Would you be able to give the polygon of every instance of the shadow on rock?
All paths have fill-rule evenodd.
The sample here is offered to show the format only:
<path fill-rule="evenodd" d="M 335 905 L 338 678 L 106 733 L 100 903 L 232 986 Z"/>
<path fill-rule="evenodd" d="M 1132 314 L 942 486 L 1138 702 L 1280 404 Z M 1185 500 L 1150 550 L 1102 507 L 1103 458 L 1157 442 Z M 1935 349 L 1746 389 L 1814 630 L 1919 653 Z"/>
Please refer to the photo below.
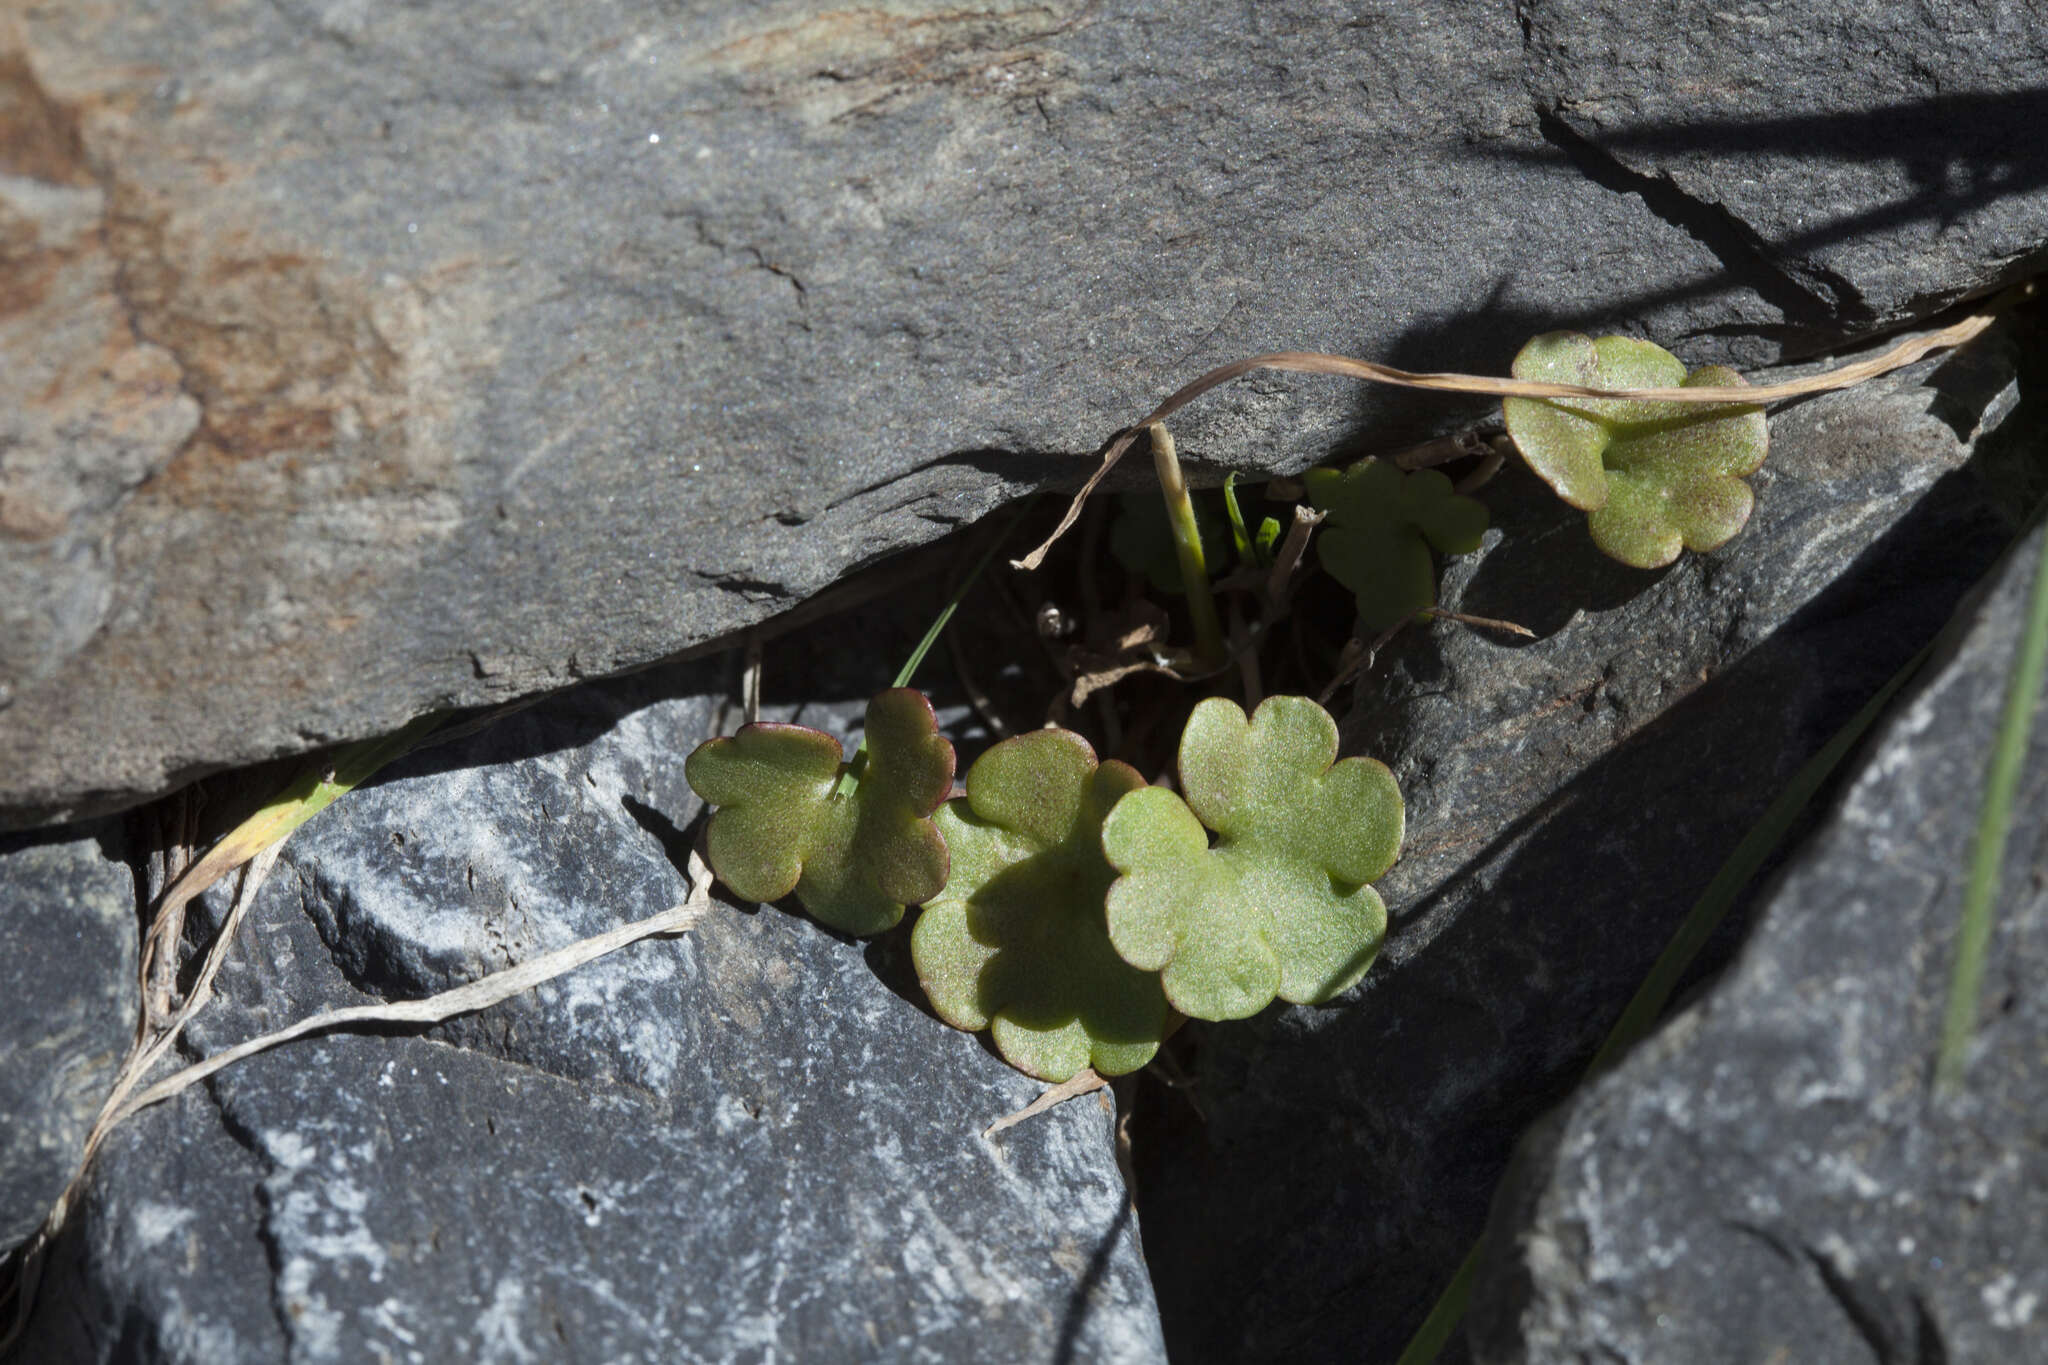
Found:
<path fill-rule="evenodd" d="M 2010 524 L 1989 505 L 1974 474 L 1943 477 L 1825 587 L 1776 625 L 1754 618 L 1766 594 L 1740 577 L 1789 573 L 1806 537 L 1797 506 L 1780 507 L 1774 536 L 1738 550 L 1747 566 L 1699 557 L 1535 647 L 1512 651 L 1470 635 L 1408 639 L 1389 651 L 1347 728 L 1347 748 L 1386 758 L 1410 795 L 1409 849 L 1382 889 L 1397 917 L 1383 962 L 1353 994 L 1330 1008 L 1272 1010 L 1246 1026 L 1191 1026 L 1187 1056 L 1202 1077 L 1206 1125 L 1187 1122 L 1185 1107 L 1155 1092 L 1138 1135 L 1142 1230 L 1176 1361 L 1392 1360 L 1474 1239 L 1517 1135 L 1565 1094 L 1684 913 L 1790 774 L 1939 628 L 2007 541 Z M 1734 923 L 1704 953 L 1694 979 L 1724 964 L 1740 939 Z"/>

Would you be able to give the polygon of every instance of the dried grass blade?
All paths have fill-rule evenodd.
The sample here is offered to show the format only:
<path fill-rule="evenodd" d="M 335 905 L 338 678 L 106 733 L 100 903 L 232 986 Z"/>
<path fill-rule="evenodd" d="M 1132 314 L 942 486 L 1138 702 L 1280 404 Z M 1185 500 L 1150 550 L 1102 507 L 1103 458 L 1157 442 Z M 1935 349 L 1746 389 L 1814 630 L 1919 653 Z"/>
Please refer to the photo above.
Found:
<path fill-rule="evenodd" d="M 657 934 L 686 932 L 698 923 L 705 910 L 686 901 L 658 914 L 576 942 L 478 980 L 421 1000 L 339 1008 L 311 1016 L 283 1029 L 245 1042 L 173 1074 L 138 1094 L 116 1116 L 122 1120 L 243 1059 L 313 1033 L 364 1023 L 430 1024 L 487 1008 L 626 946 Z"/>
<path fill-rule="evenodd" d="M 1176 391 L 1133 426 L 1121 432 L 1104 453 L 1100 465 L 1078 493 L 1052 534 L 1027 556 L 1011 562 L 1016 569 L 1034 570 L 1079 516 L 1081 506 L 1119 460 L 1138 433 L 1213 389 L 1258 369 L 1330 375 L 1402 387 L 1497 397 L 1619 399 L 1687 404 L 1770 403 L 1852 387 L 1914 363 L 1933 351 L 1962 345 L 1990 327 L 2000 309 L 2033 292 L 2031 282 L 1994 301 L 1983 310 L 1946 327 L 1905 341 L 1880 355 L 1797 380 L 1772 385 L 1602 390 L 1583 386 L 1441 372 L 1414 372 L 1355 358 L 1315 352 L 1277 352 L 1239 360 L 1210 371 Z"/>
<path fill-rule="evenodd" d="M 391 735 L 346 747 L 326 766 L 307 769 L 293 784 L 222 838 L 206 855 L 188 867 L 163 893 L 144 952 L 153 961 L 176 946 L 165 941 L 168 926 L 179 919 L 175 913 L 230 872 L 266 848 L 278 844 L 308 820 L 390 762 L 408 752 L 440 724 L 443 714 L 435 713 L 417 719 Z"/>
<path fill-rule="evenodd" d="M 1047 1111 L 1069 1100 L 1104 1088 L 1110 1083 L 1091 1069 L 1083 1069 L 1070 1079 L 1052 1086 L 1026 1107 L 998 1119 L 983 1131 L 982 1135 L 985 1139 Z"/>

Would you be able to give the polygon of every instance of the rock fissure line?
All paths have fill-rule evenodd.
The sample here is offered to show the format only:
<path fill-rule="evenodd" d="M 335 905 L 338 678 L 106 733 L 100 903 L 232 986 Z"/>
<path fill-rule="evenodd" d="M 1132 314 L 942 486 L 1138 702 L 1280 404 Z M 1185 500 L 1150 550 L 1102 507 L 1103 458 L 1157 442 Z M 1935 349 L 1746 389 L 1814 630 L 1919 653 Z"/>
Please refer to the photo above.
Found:
<path fill-rule="evenodd" d="M 1792 322 L 1811 327 L 1832 325 L 1838 307 L 1845 318 L 1851 315 L 1850 300 L 1828 296 L 1801 277 L 1801 271 L 1776 257 L 1756 231 L 1721 203 L 1701 200 L 1688 193 L 1667 175 L 1653 176 L 1637 171 L 1570 125 L 1557 109 L 1537 107 L 1538 127 L 1545 141 L 1558 149 L 1574 167 L 1596 184 L 1618 193 L 1636 195 L 1653 215 L 1690 236 L 1719 260 L 1729 275 L 1749 287 Z M 1868 310 L 1857 297 L 1854 302 L 1868 321 Z"/>

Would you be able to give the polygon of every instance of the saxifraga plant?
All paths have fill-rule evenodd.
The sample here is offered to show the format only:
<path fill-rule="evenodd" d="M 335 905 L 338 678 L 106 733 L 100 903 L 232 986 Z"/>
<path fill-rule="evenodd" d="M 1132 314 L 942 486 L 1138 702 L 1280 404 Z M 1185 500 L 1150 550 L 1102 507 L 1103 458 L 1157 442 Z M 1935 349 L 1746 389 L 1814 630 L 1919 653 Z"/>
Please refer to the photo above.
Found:
<path fill-rule="evenodd" d="M 911 943 L 919 978 L 937 1015 L 963 1030 L 989 1030 L 1004 1059 L 1041 1080 L 1125 1073 L 1147 1064 L 1180 1015 L 1219 1021 L 1249 1016 L 1276 1000 L 1322 1004 L 1356 983 L 1372 962 L 1387 924 L 1386 908 L 1371 886 L 1396 860 L 1406 817 L 1392 773 L 1369 758 L 1338 758 L 1338 726 L 1320 704 L 1302 695 L 1261 698 L 1251 714 L 1214 695 L 1192 709 L 1178 743 L 1179 790 L 1148 786 L 1127 764 L 1099 761 L 1085 737 L 1057 728 L 1006 740 L 981 757 L 950 801 L 955 758 L 922 694 L 898 686 L 871 702 L 861 750 L 847 760 L 832 736 L 796 725 L 754 724 L 698 747 L 685 767 L 689 783 L 714 811 L 706 837 L 710 865 L 735 893 L 756 901 L 793 896 L 825 925 L 856 935 L 880 934 L 921 904 Z M 1713 549 L 1741 530 L 1754 502 L 1745 478 L 1762 464 L 1768 439 L 1761 404 L 1727 401 L 1745 382 L 1725 368 L 1693 371 L 1649 341 L 1551 332 L 1527 343 L 1505 383 L 1504 424 L 1523 460 L 1566 501 L 1585 510 L 1594 545 L 1625 564 L 1656 568 L 1686 549 Z M 1486 508 L 1439 470 L 1366 459 L 1346 470 L 1311 469 L 1302 488 L 1321 517 L 1317 561 L 1354 596 L 1360 627 L 1380 634 L 1438 608 L 1434 555 L 1473 552 L 1488 529 Z M 1221 587 L 1297 570 L 1306 540 L 1280 546 L 1276 519 L 1249 533 L 1228 488 L 1220 519 L 1193 501 L 1157 412 L 1110 447 L 1150 432 L 1165 512 L 1124 501 L 1110 539 L 1117 558 L 1163 593 L 1185 594 L 1198 640 L 1176 656 L 1191 683 L 1228 675 L 1208 572 L 1235 545 L 1238 569 Z M 1461 387 L 1341 358 L 1288 355 L 1224 368 L 1224 378 L 1263 363 Z M 1220 382 L 1210 375 L 1171 398 L 1162 413 Z M 1268 608 L 1285 613 L 1287 589 L 1261 588 Z"/>
<path fill-rule="evenodd" d="M 921 695 L 870 712 L 868 743 L 892 758 L 870 776 L 819 732 L 758 725 L 700 747 L 687 768 L 692 785 L 717 811 L 709 835 L 712 867 L 740 894 L 767 900 L 793 891 L 822 920 L 860 934 L 891 927 L 909 902 L 925 901 L 911 941 L 919 978 L 938 1016 L 964 1030 L 988 1029 L 1006 1061 L 1041 1080 L 1124 1074 L 1148 1063 L 1181 1016 L 1225 1021 L 1254 1014 L 1274 1000 L 1321 1004 L 1357 983 L 1386 933 L 1386 908 L 1371 886 L 1397 858 L 1406 816 L 1392 773 L 1370 758 L 1339 758 L 1336 721 L 1309 697 L 1269 696 L 1251 714 L 1215 695 L 1195 704 L 1178 743 L 1179 793 L 1097 755 L 1082 736 L 1054 728 L 999 743 L 969 770 L 965 793 L 937 808 L 953 764 Z M 1161 591 L 1184 593 L 1195 646 L 1176 655 L 1188 683 L 1227 675 L 1235 657 L 1249 705 L 1259 687 L 1235 607 L 1228 658 L 1207 569 L 1223 552 L 1219 530 L 1190 497 L 1162 420 L 1209 389 L 1256 368 L 1345 375 L 1408 386 L 1500 395 L 1512 448 L 1565 502 L 1586 512 L 1591 540 L 1607 556 L 1642 569 L 1723 545 L 1747 524 L 1769 437 L 1762 403 L 1851 386 L 1973 337 L 1990 324 L 1988 312 L 1825 375 L 1752 390 L 1732 369 L 1687 370 L 1649 341 L 1552 332 L 1529 341 L 1506 381 L 1411 373 L 1345 357 L 1285 352 L 1226 365 L 1187 385 L 1115 440 L 1049 540 L 1013 567 L 1035 569 L 1125 448 L 1149 432 L 1166 507 L 1163 519 L 1127 504 L 1111 539 L 1118 558 Z M 1485 507 L 1464 491 L 1485 481 L 1497 459 L 1455 486 L 1441 471 L 1367 460 L 1347 470 L 1313 469 L 1303 482 L 1322 522 L 1317 559 L 1355 597 L 1359 626 L 1382 636 L 1439 608 L 1433 555 L 1476 551 L 1488 528 Z M 1254 589 L 1270 619 L 1284 613 L 1315 515 L 1298 515 L 1284 545 L 1276 518 L 1249 533 L 1228 483 L 1222 495 L 1238 570 L 1219 586 Z M 1431 1361 L 1461 1315 L 1477 1252 L 1460 1269 L 1402 1356 L 1403 1365 Z M 1644 1028 L 1659 996 L 1634 1001 L 1616 1032 Z"/>
<path fill-rule="evenodd" d="M 1251 715 L 1215 696 L 1195 706 L 1179 744 L 1182 795 L 1153 787 L 1070 732 L 1049 730 L 997 745 L 969 771 L 966 794 L 949 802 L 955 758 L 925 697 L 903 686 L 961 601 L 954 596 L 892 687 L 870 702 L 862 744 L 848 760 L 833 737 L 796 725 L 754 724 L 698 747 L 685 766 L 689 784 L 715 810 L 705 835 L 712 869 L 739 896 L 765 901 L 793 894 L 820 921 L 854 934 L 882 933 L 922 902 L 912 953 L 936 1012 L 962 1029 L 988 1028 L 1010 1063 L 1039 1078 L 1122 1074 L 1147 1063 L 1184 1011 L 1219 1020 L 1254 1011 L 1271 999 L 1323 1002 L 1356 982 L 1374 958 L 1387 916 L 1370 885 L 1397 856 L 1405 815 L 1390 772 L 1368 759 L 1338 759 L 1335 721 L 1307 697 L 1268 697 Z M 1506 422 L 1530 467 L 1588 516 L 1595 544 L 1622 562 L 1651 567 L 1724 542 L 1746 523 L 1754 497 L 1743 481 L 1764 459 L 1762 403 L 1853 386 L 1981 334 L 2004 303 L 2033 296 L 2031 282 L 1963 321 L 1820 376 L 1749 390 L 1731 370 L 1685 371 L 1673 356 L 1645 342 L 1550 333 L 1525 346 L 1510 380 L 1409 372 L 1345 357 L 1293 352 L 1252 357 L 1204 374 L 1116 437 L 1050 539 L 1014 566 L 1034 569 L 1133 439 L 1149 432 L 1194 635 L 1195 682 L 1229 671 L 1207 567 L 1215 559 L 1162 421 L 1216 386 L 1261 367 L 1506 398 Z M 694 925 L 709 884 L 692 853 L 690 901 L 427 999 L 322 1012 L 135 1089 L 205 999 L 248 901 L 238 900 L 176 1013 L 145 990 L 140 1031 L 72 1179 L 0 1287 L 17 1311 L 0 1333 L 3 1352 L 24 1324 L 42 1262 L 107 1131 L 240 1059 L 322 1030 L 358 1022 L 423 1024 L 482 1009 L 634 941 Z M 1364 624 L 1437 613 L 1430 553 L 1476 549 L 1485 512 L 1440 476 L 1396 475 L 1369 463 L 1346 474 L 1317 471 L 1310 492 L 1331 523 L 1318 557 L 1355 594 Z M 158 898 L 144 956 L 177 944 L 184 905 L 225 873 L 275 849 L 291 830 L 439 725 L 434 715 L 317 768 L 222 838 Z M 1229 481 L 1222 496 L 1239 570 L 1223 583 L 1282 615 L 1315 518 L 1299 512 L 1283 544 L 1276 517 L 1248 532 Z M 1960 1077 L 1988 929 L 1990 891 L 1973 884 L 1939 1067 L 1944 1086 Z M 1601 1052 L 1603 1058 L 1646 1027 L 1695 945 L 1684 928 Z M 1430 1361 L 1461 1314 L 1474 1251 L 1404 1352 L 1401 1365 Z M 2013 698 L 2033 696 L 2048 653 L 2048 566 L 2038 578 Z M 1235 606 L 1229 635 L 1248 702 L 1260 687 Z M 2027 712 L 2014 700 L 2001 730 L 2001 763 L 2024 748 Z M 2010 808 L 2005 766 L 1992 777 L 1983 826 L 1992 833 Z M 1810 767 L 1838 763 L 1852 737 L 1844 735 Z M 1977 864 L 1995 868 L 1998 842 L 1986 835 Z M 1868 725 L 1882 696 L 1851 727 Z"/>

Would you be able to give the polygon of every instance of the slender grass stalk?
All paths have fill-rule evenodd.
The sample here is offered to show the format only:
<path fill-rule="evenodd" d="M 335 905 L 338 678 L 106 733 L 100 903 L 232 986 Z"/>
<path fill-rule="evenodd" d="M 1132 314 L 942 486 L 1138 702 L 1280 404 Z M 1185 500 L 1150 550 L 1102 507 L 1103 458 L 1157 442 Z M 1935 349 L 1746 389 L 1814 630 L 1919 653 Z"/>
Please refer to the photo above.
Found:
<path fill-rule="evenodd" d="M 1029 510 L 1033 500 L 1027 497 L 1020 502 L 977 559 L 970 571 L 937 616 L 896 676 L 891 687 L 902 687 L 907 685 L 997 551 Z"/>
<path fill-rule="evenodd" d="M 1738 895 L 1785 838 L 1816 793 L 1930 655 L 1933 645 L 1924 646 L 1796 773 L 1730 855 L 1688 913 L 1588 1065 L 1586 1079 L 1596 1077 L 1651 1031 L 1691 964 L 1734 905 Z M 1431 1365 L 1464 1316 L 1484 1239 L 1468 1254 L 1399 1358 L 1399 1365 Z"/>
<path fill-rule="evenodd" d="M 1586 1070 L 1588 1079 L 1599 1074 L 1651 1031 L 1693 961 L 1733 906 L 1737 896 L 1786 837 L 1811 800 L 1900 689 L 1916 673 L 1931 652 L 1932 645 L 1923 647 L 1795 774 L 1729 856 L 1682 922 L 1611 1030 Z"/>
<path fill-rule="evenodd" d="M 1191 499 L 1184 481 L 1172 437 L 1162 424 L 1155 422 L 1149 428 L 1154 462 L 1173 535 L 1179 567 L 1195 637 L 1195 655 L 1200 669 L 1220 667 L 1227 654 L 1222 628 L 1209 581 L 1199 527 Z"/>
<path fill-rule="evenodd" d="M 1966 1067 L 1968 1047 L 1976 1026 L 2005 848 L 2013 817 L 2015 796 L 2029 744 L 2048 657 L 2048 531 L 2044 533 L 2022 637 L 2011 670 L 2006 698 L 1986 779 L 1971 865 L 1966 886 L 1935 1074 L 1936 1088 L 1951 1093 L 1960 1087 Z"/>
<path fill-rule="evenodd" d="M 1484 1242 L 1475 1242 L 1397 1361 L 1397 1365 L 1432 1365 L 1463 1319 Z"/>
<path fill-rule="evenodd" d="M 1011 516 L 991 539 L 966 576 L 937 615 L 894 678 L 891 688 L 907 686 L 998 549 L 1004 544 L 1031 507 L 1033 499 L 1027 497 L 1020 501 Z M 849 795 L 866 767 L 866 737 L 864 732 L 832 790 L 833 799 Z"/>

